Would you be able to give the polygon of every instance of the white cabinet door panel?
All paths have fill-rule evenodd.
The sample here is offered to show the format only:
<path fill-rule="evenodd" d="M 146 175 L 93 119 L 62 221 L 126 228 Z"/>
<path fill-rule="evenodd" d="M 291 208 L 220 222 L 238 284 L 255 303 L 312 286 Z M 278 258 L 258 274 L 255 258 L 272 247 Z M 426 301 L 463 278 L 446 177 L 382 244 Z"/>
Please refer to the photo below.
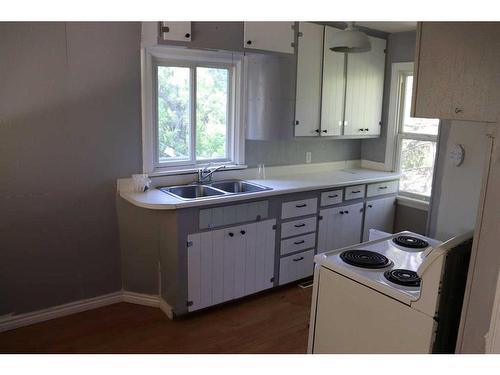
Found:
<path fill-rule="evenodd" d="M 245 277 L 244 288 L 244 295 L 252 294 L 256 292 L 256 272 L 257 266 L 256 262 L 257 242 L 257 224 L 250 224 L 246 226 L 245 233 L 246 240 L 245 245 L 245 269 L 244 273 Z"/>
<path fill-rule="evenodd" d="M 224 262 L 224 230 L 217 230 L 212 232 L 212 277 L 212 304 L 216 304 L 224 302 L 224 282 L 223 278 Z"/>
<path fill-rule="evenodd" d="M 211 233 L 207 232 L 199 234 L 200 242 L 200 286 L 201 290 L 200 297 L 200 304 L 199 308 L 203 308 L 212 305 L 212 282 L 213 278 L 212 275 L 213 269 L 212 265 L 213 255 L 213 237 Z"/>
<path fill-rule="evenodd" d="M 366 202 L 363 236 L 363 241 L 369 241 L 369 229 L 375 229 L 389 233 L 393 233 L 396 197 L 390 197 L 374 200 Z"/>
<path fill-rule="evenodd" d="M 318 136 L 317 130 L 320 128 L 320 116 L 321 96 L 322 68 L 323 40 L 324 26 L 306 22 L 299 22 L 299 29 L 297 64 L 296 99 L 295 114 L 295 136 Z"/>
<path fill-rule="evenodd" d="M 247 226 L 242 226 L 237 228 L 235 235 L 238 239 L 238 244 L 233 250 L 235 255 L 234 270 L 234 298 L 239 298 L 245 295 L 245 285 L 246 277 L 245 273 L 246 269 L 246 254 L 249 249 L 247 246 L 247 230 Z"/>
<path fill-rule="evenodd" d="M 349 54 L 347 56 L 347 82 L 346 87 L 344 135 L 355 136 L 372 135 L 376 135 L 380 134 L 380 126 L 382 106 L 385 65 L 385 55 L 386 41 L 382 39 L 373 37 L 369 37 L 371 42 L 371 48 L 370 52 Z"/>
<path fill-rule="evenodd" d="M 295 22 L 244 22 L 244 48 L 250 49 L 265 50 L 291 54 L 295 53 L 293 45 L 295 37 L 295 33 L 293 27 Z"/>
<path fill-rule="evenodd" d="M 363 214 L 363 202 L 356 204 L 339 207 L 321 210 L 320 215 L 321 219 L 319 223 L 318 244 L 318 253 L 333 250 L 358 243 L 360 243 Z"/>
<path fill-rule="evenodd" d="M 238 237 L 235 233 L 235 228 L 224 229 L 224 244 L 223 267 L 223 301 L 227 301 L 233 299 L 235 294 L 235 255 L 236 257 L 235 248 L 241 246 L 241 242 Z"/>
<path fill-rule="evenodd" d="M 275 252 L 275 230 L 273 229 L 276 223 L 275 219 L 256 223 L 256 277 L 255 275 L 256 283 L 256 292 L 273 287 L 273 281 L 271 281 L 274 276 Z"/>
<path fill-rule="evenodd" d="M 201 296 L 201 251 L 200 234 L 191 234 L 187 239 L 190 244 L 188 248 L 188 301 L 190 301 L 190 305 L 188 307 L 188 311 L 193 311 L 200 308 Z"/>

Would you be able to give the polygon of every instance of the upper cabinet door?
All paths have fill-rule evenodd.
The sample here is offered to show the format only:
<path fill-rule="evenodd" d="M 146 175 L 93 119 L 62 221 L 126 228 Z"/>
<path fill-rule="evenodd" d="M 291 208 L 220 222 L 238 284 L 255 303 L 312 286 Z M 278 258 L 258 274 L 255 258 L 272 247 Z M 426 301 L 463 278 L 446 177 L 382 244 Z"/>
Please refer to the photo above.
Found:
<path fill-rule="evenodd" d="M 294 53 L 294 43 L 295 37 L 294 22 L 244 22 L 244 48 L 251 49 L 271 51 L 292 54 Z"/>
<path fill-rule="evenodd" d="M 295 136 L 317 136 L 320 126 L 321 89 L 322 73 L 323 37 L 324 26 L 305 22 L 301 22 L 299 26 L 297 69 L 295 120 Z"/>
<path fill-rule="evenodd" d="M 371 43 L 371 51 L 362 53 L 353 53 L 347 54 L 347 74 L 345 112 L 344 135 L 353 136 L 379 135 L 381 122 L 382 105 L 384 82 L 386 40 L 369 36 Z"/>
<path fill-rule="evenodd" d="M 160 29 L 161 27 L 160 34 L 163 40 L 188 42 L 191 41 L 191 22 L 161 22 Z"/>
<path fill-rule="evenodd" d="M 500 43 L 497 38 L 500 33 L 500 23 L 490 22 L 425 22 L 419 24 L 417 31 L 416 76 L 413 95 L 412 116 L 446 119 L 492 122 L 497 121 L 498 85 L 500 78 Z"/>
<path fill-rule="evenodd" d="M 346 78 L 345 73 L 345 54 L 336 52 L 330 51 L 329 47 L 334 34 L 343 30 L 326 25 L 325 30 L 324 40 L 322 90 L 321 125 L 321 135 L 332 136 L 338 136 L 342 135 L 343 122 L 344 118 L 344 106 Z"/>

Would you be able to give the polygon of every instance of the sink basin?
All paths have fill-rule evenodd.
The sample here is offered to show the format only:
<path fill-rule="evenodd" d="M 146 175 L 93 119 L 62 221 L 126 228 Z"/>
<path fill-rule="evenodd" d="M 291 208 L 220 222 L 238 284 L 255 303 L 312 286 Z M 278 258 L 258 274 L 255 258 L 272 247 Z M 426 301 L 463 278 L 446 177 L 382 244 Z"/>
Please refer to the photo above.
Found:
<path fill-rule="evenodd" d="M 238 180 L 232 180 L 228 181 L 223 181 L 215 182 L 210 185 L 211 186 L 224 191 L 231 193 L 245 193 L 258 192 L 266 190 L 271 190 L 270 188 L 264 187 L 259 185 L 244 181 Z"/>
<path fill-rule="evenodd" d="M 205 185 L 182 185 L 184 186 L 164 187 L 159 189 L 164 192 L 169 193 L 179 198 L 184 199 L 194 199 L 206 197 L 217 196 L 226 194 L 225 192 L 217 189 L 213 187 Z"/>

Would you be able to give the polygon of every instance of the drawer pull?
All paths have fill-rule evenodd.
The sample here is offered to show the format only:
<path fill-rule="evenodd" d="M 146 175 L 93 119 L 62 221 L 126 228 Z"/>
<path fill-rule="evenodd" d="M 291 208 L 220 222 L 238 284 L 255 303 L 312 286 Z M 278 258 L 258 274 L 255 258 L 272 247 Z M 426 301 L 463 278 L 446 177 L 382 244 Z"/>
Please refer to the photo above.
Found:
<path fill-rule="evenodd" d="M 336 195 L 328 195 L 328 198 L 334 198 L 338 197 L 338 194 L 334 194 Z"/>
<path fill-rule="evenodd" d="M 245 230 L 241 230 L 240 232 L 243 236 L 244 234 L 245 236 L 246 232 Z"/>
<path fill-rule="evenodd" d="M 303 208 L 307 206 L 307 204 L 299 204 L 301 205 L 296 205 L 296 208 Z"/>
<path fill-rule="evenodd" d="M 305 241 L 306 240 L 302 240 L 294 242 L 295 245 L 303 244 Z"/>
<path fill-rule="evenodd" d="M 303 227 L 307 224 L 303 223 L 301 224 L 295 224 L 294 227 L 298 228 Z"/>
<path fill-rule="evenodd" d="M 235 236 L 234 235 L 234 233 L 231 232 L 227 234 L 230 236 L 231 237 Z"/>
<path fill-rule="evenodd" d="M 350 212 L 347 210 L 343 212 L 346 214 L 348 214 Z"/>
<path fill-rule="evenodd" d="M 387 189 L 387 186 L 380 186 L 382 187 L 378 187 L 378 189 Z"/>
<path fill-rule="evenodd" d="M 303 260 L 304 258 L 305 257 L 301 257 L 293 259 L 294 262 Z"/>
<path fill-rule="evenodd" d="M 370 203 L 368 206 L 368 208 L 372 208 L 373 207 Z"/>
<path fill-rule="evenodd" d="M 355 191 L 350 192 L 353 194 L 361 193 L 361 191 L 359 190 Z"/>
<path fill-rule="evenodd" d="M 344 214 L 344 211 L 341 211 L 338 213 L 343 214 Z"/>

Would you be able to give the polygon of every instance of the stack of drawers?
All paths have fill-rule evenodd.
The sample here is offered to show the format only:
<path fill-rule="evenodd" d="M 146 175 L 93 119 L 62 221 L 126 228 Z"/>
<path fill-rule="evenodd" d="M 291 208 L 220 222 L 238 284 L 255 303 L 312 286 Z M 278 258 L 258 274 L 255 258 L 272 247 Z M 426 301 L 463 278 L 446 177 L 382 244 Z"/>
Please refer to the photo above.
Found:
<path fill-rule="evenodd" d="M 313 259 L 315 251 L 316 241 L 317 215 L 318 198 L 306 199 L 288 202 L 282 204 L 281 215 L 282 222 L 281 227 L 279 284 L 282 285 L 292 281 L 304 278 L 310 276 L 313 270 Z"/>

